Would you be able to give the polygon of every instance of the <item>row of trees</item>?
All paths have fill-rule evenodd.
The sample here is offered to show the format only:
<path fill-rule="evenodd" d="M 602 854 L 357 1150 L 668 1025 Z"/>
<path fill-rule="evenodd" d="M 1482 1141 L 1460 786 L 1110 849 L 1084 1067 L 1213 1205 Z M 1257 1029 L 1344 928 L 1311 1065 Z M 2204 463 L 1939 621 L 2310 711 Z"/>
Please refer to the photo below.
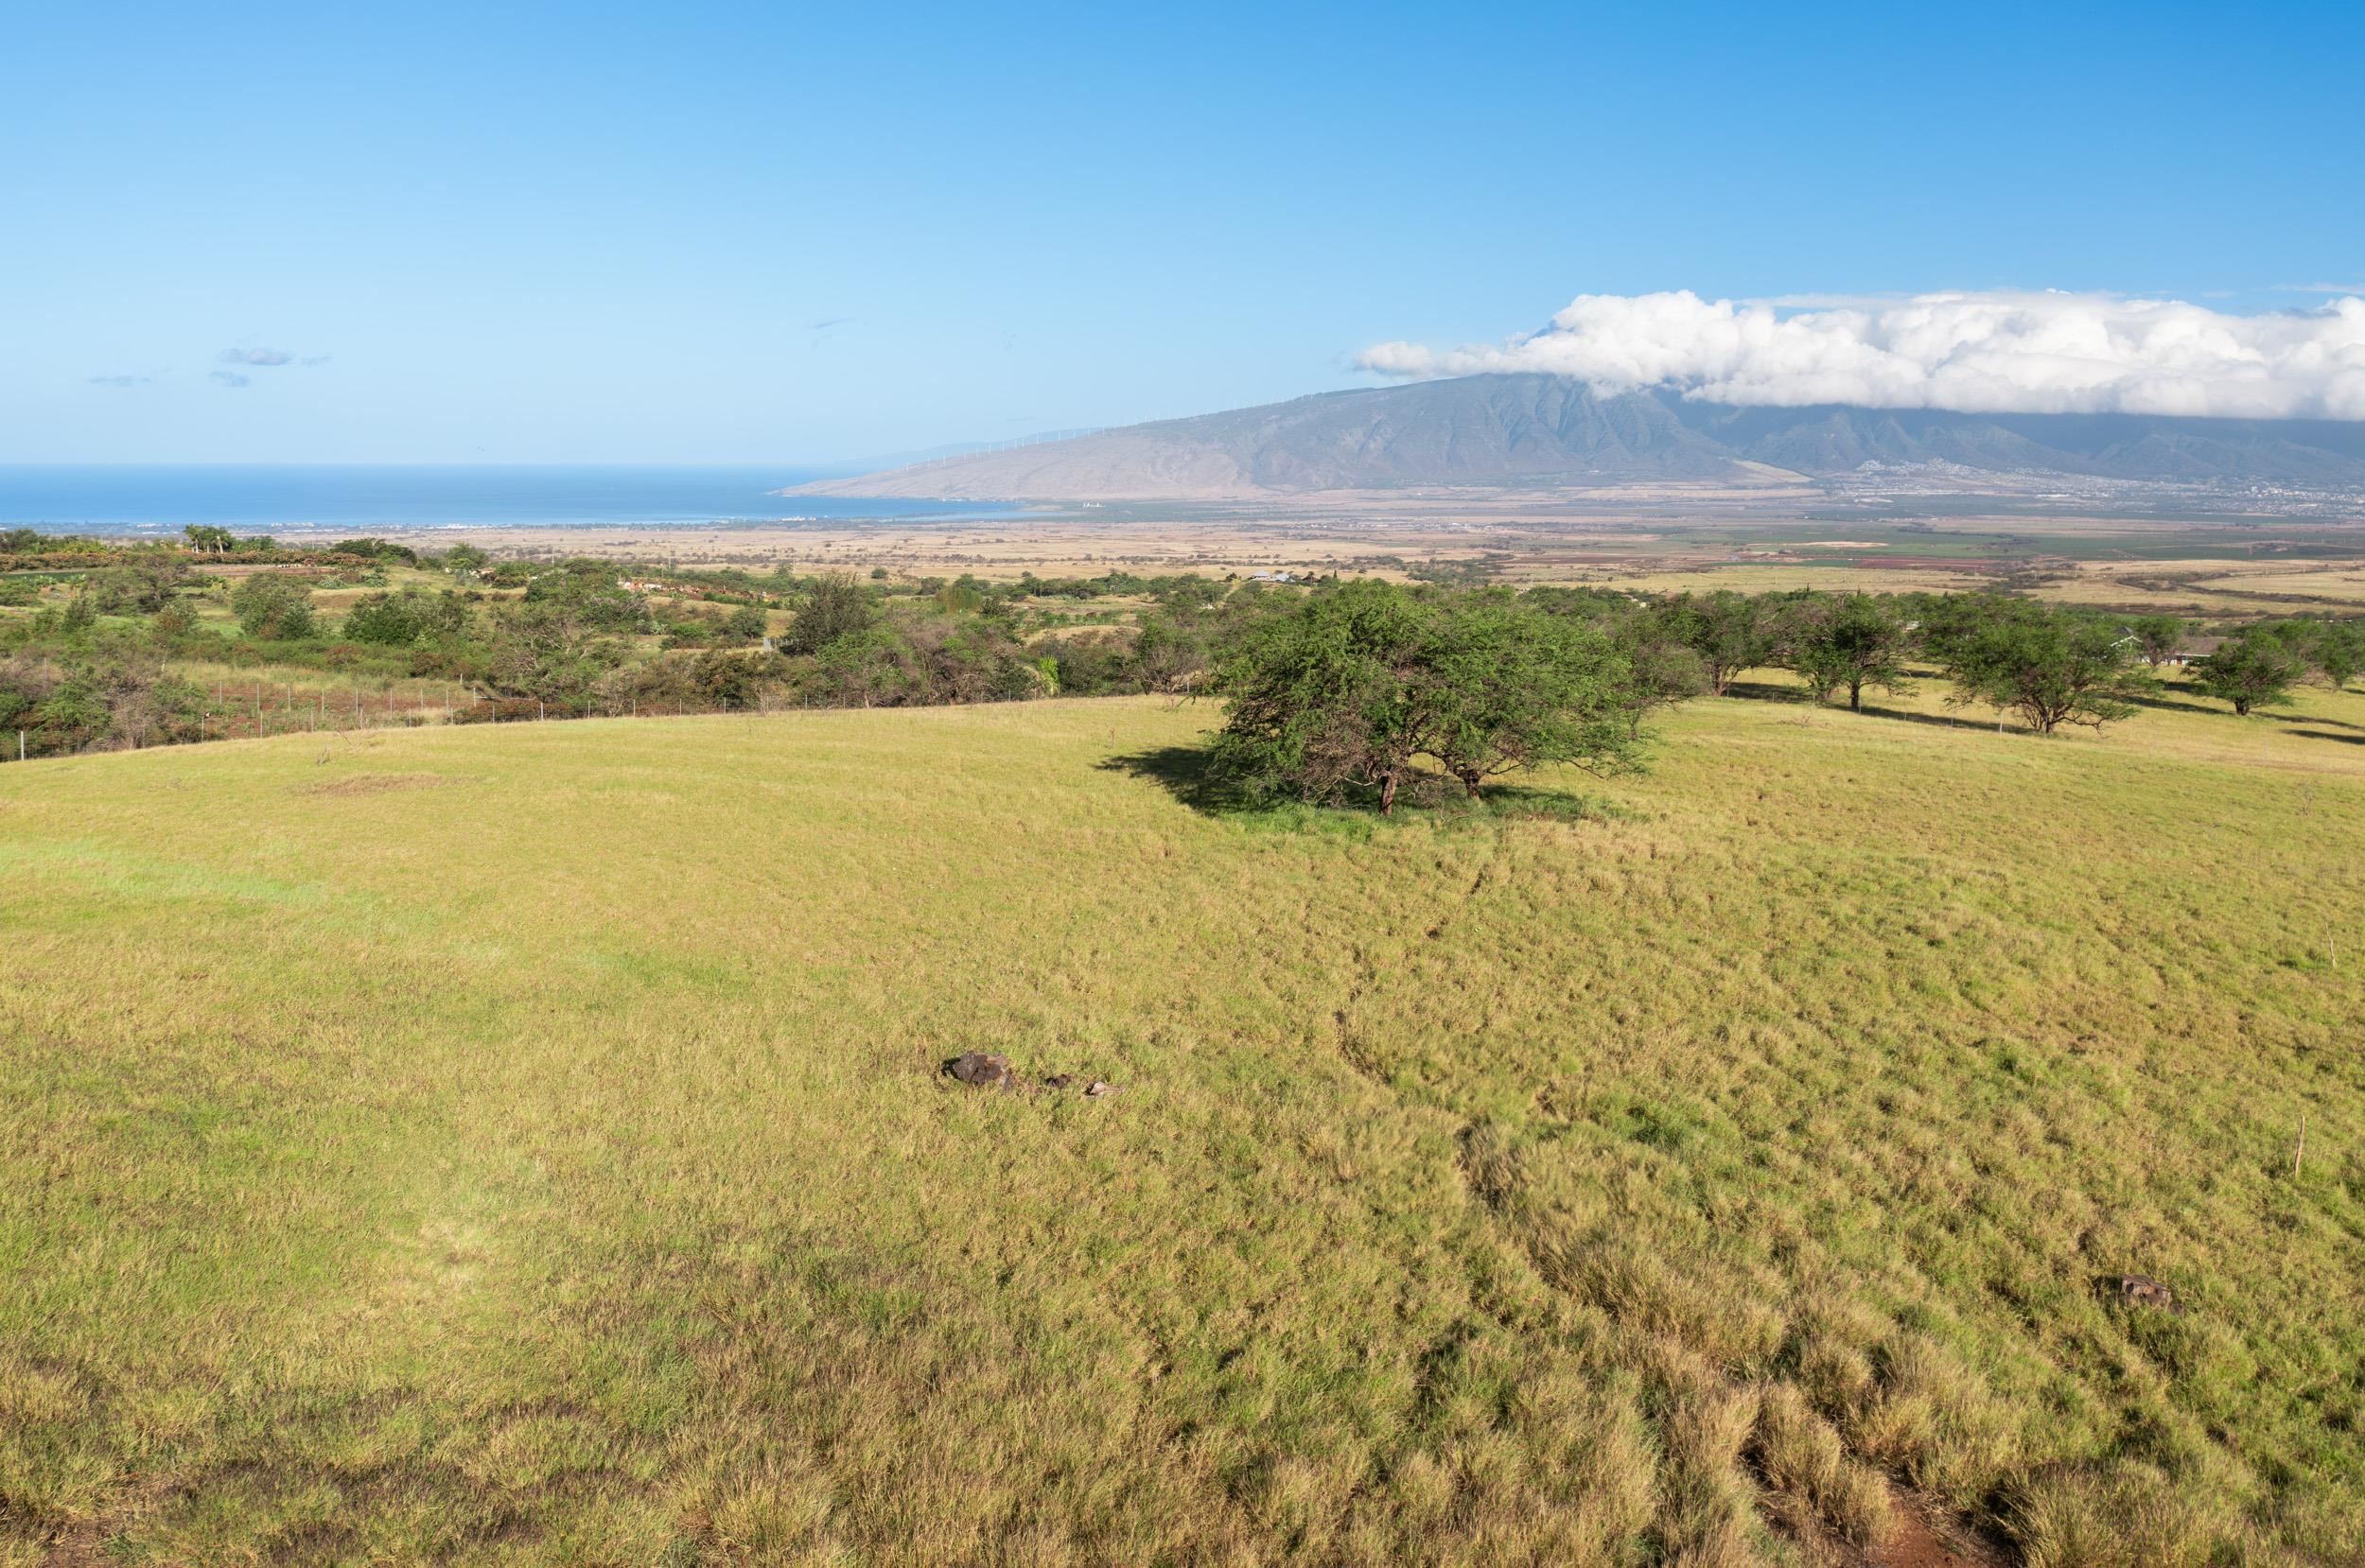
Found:
<path fill-rule="evenodd" d="M 1664 599 L 1638 613 L 1651 633 L 1690 649 L 1699 660 L 1703 688 L 1722 694 L 1746 671 L 1768 668 L 1794 671 L 1812 692 L 1827 699 L 1841 692 L 1860 711 L 1865 691 L 1904 692 L 1916 666 L 1933 667 L 1953 685 L 1951 700 L 2016 713 L 2036 732 L 2049 735 L 2064 724 L 2095 725 L 2128 716 L 2153 687 L 2148 675 L 2199 644 L 2187 624 L 2173 616 L 2127 617 L 1994 594 L 1883 596 L 1807 592 L 1752 597 L 1723 592 Z M 2298 618 L 2248 624 L 2191 659 L 2187 669 L 2196 687 L 2243 713 L 2286 702 L 2297 686 L 2312 677 L 2338 689 L 2365 671 L 2365 621 Z"/>
<path fill-rule="evenodd" d="M 1796 673 L 1807 696 L 1862 710 L 1866 690 L 1904 693 L 1926 668 L 1949 683 L 1948 702 L 2013 715 L 2039 736 L 2127 719 L 2157 691 L 2156 669 L 2181 655 L 2188 630 L 2172 617 L 2124 618 L 1999 595 L 1711 594 L 1638 602 L 1622 595 L 1580 589 L 1442 591 L 1363 582 L 1316 592 L 1241 626 L 1218 653 L 1212 688 L 1227 701 L 1227 721 L 1214 757 L 1218 770 L 1250 792 L 1327 802 L 1367 793 L 1386 814 L 1425 759 L 1473 795 L 1500 773 L 1558 762 L 1603 773 L 1634 766 L 1642 717 L 1655 707 L 1705 692 L 1732 693 L 1748 671 L 1777 668 Z M 2194 685 L 2243 713 L 2283 701 L 2308 675 L 2342 687 L 2365 665 L 2365 623 L 2298 619 L 2248 626 L 2191 662 Z"/>
<path fill-rule="evenodd" d="M 905 581 L 721 568 L 671 574 L 699 597 L 686 601 L 638 591 L 602 560 L 461 566 L 450 587 L 411 585 L 361 594 L 340 618 L 318 610 L 314 588 L 370 580 L 383 564 L 450 566 L 467 547 L 429 559 L 378 540 L 350 539 L 333 553 L 236 579 L 192 572 L 184 549 L 114 551 L 70 601 L 0 620 L 0 645 L 48 658 L 36 681 L 21 658 L 17 712 L 48 711 L 72 662 L 105 642 L 114 670 L 133 644 L 161 659 L 235 659 L 454 681 L 493 701 L 530 702 L 551 714 L 797 706 L 890 706 L 1219 689 L 1235 706 L 1225 766 L 1254 788 L 1292 788 L 1323 799 L 1366 789 L 1386 799 L 1428 767 L 1473 792 L 1505 770 L 1558 760 L 1608 770 L 1627 765 L 1650 710 L 1704 692 L 1741 692 L 1751 671 L 1790 670 L 1809 695 L 1863 707 L 1868 693 L 1903 691 L 1928 671 L 1949 682 L 1949 700 L 2016 715 L 2038 734 L 2125 718 L 2146 700 L 2157 667 L 2198 645 L 2193 682 L 2244 713 L 2274 705 L 2309 677 L 2342 685 L 2365 666 L 2365 621 L 2280 620 L 2198 644 L 2173 617 L 2122 618 L 1997 595 L 1689 594 L 1652 600 L 1600 589 L 1319 584 L 1309 592 L 1195 577 Z M 196 612 L 212 596 L 225 596 L 239 634 L 228 638 Z M 170 736 L 139 704 L 131 726 Z M 514 581 L 517 598 L 484 591 Z"/>

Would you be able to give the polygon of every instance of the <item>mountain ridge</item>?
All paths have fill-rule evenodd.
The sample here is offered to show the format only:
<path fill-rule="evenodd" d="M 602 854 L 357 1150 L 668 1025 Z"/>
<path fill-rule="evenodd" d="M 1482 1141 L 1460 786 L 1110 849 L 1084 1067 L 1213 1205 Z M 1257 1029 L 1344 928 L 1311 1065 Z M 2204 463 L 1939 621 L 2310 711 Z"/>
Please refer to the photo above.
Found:
<path fill-rule="evenodd" d="M 2162 482 L 2229 481 L 2365 487 L 2365 422 L 2207 419 L 2120 414 L 1995 414 L 1828 405 L 1793 408 L 1743 407 L 1695 402 L 1663 390 L 1602 395 L 1581 383 L 1547 375 L 1509 373 L 1317 393 L 1271 405 L 1165 420 L 801 485 L 784 494 L 1007 500 L 1242 499 L 1328 491 L 1441 487 L 1515 489 L 1674 479 L 1764 482 L 1767 468 L 1815 478 L 1848 473 L 1867 464 L 1950 463 L 1997 473 L 2040 473 Z"/>

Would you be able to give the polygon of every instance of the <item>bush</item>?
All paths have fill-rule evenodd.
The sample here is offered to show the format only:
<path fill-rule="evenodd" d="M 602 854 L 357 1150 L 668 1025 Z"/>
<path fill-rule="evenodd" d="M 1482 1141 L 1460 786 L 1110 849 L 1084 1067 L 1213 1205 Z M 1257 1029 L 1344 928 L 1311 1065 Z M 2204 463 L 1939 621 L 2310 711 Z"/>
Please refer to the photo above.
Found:
<path fill-rule="evenodd" d="M 65 656 L 59 665 L 21 658 L 0 667 L 0 727 L 26 731 L 27 753 L 50 755 L 114 745 L 164 744 L 198 739 L 201 692 L 190 684 L 167 674 L 159 656 L 136 636 L 117 632 Z"/>
<path fill-rule="evenodd" d="M 1057 687 L 1061 695 L 1085 696 L 1111 694 L 1139 689 L 1138 669 L 1129 640 L 1112 633 L 1101 632 L 1060 638 L 1052 647 Z"/>
<path fill-rule="evenodd" d="M 643 600 L 623 588 L 611 566 L 598 561 L 571 561 L 556 571 L 546 571 L 530 579 L 524 597 L 527 603 L 541 607 L 577 629 L 618 633 L 639 633 L 650 627 L 649 608 Z"/>
<path fill-rule="evenodd" d="M 485 672 L 499 695 L 571 706 L 587 702 L 597 679 L 624 662 L 625 650 L 614 641 L 596 639 L 572 619 L 565 603 L 528 602 L 495 613 Z"/>
<path fill-rule="evenodd" d="M 345 539 L 330 547 L 330 553 L 350 555 L 376 561 L 397 561 L 412 565 L 417 563 L 416 552 L 410 548 L 375 537 Z"/>
<path fill-rule="evenodd" d="M 411 588 L 398 594 L 379 593 L 364 596 L 349 612 L 342 629 L 343 636 L 355 641 L 391 646 L 407 646 L 422 640 L 447 638 L 465 634 L 470 618 L 468 608 L 448 589 L 436 597 Z"/>
<path fill-rule="evenodd" d="M 273 573 L 259 572 L 246 578 L 232 594 L 232 607 L 248 637 L 291 642 L 314 636 L 318 625 L 306 584 Z"/>
<path fill-rule="evenodd" d="M 187 567 L 177 555 L 143 551 L 118 567 L 93 574 L 89 581 L 89 590 L 99 612 L 114 615 L 150 615 L 164 608 L 171 601 L 176 590 L 191 577 Z"/>
<path fill-rule="evenodd" d="M 839 639 L 864 632 L 871 625 L 873 608 L 869 596 L 850 575 L 827 573 L 815 580 L 805 603 L 796 613 L 783 643 L 788 652 L 815 654 Z"/>

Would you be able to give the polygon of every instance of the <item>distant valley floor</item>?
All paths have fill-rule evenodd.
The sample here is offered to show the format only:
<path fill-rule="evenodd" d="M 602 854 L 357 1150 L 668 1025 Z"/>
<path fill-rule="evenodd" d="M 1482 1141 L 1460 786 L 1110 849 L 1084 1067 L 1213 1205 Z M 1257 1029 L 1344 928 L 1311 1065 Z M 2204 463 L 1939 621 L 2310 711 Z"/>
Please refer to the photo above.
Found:
<path fill-rule="evenodd" d="M 1838 492 L 1825 483 L 1746 487 L 1672 483 L 1585 490 L 1337 492 L 1265 503 L 1077 503 L 994 522 L 835 519 L 693 527 L 442 529 L 386 531 L 400 543 L 445 548 L 464 539 L 499 553 L 549 559 L 590 555 L 695 567 L 834 569 L 901 578 L 1098 577 L 1108 573 L 1349 574 L 1525 584 L 1589 584 L 1652 590 L 1800 587 L 1962 590 L 2006 586 L 2061 600 L 2200 615 L 2365 606 L 2365 502 L 2345 509 L 2321 497 L 2298 515 L 2161 492 L 2072 497 L 1952 491 Z"/>

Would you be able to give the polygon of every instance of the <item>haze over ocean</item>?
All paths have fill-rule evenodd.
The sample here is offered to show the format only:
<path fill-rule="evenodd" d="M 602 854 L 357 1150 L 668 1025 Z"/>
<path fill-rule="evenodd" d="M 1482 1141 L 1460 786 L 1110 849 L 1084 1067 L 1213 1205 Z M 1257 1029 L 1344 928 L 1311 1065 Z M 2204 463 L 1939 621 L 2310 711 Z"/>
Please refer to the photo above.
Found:
<path fill-rule="evenodd" d="M 314 528 L 345 531 L 449 527 L 680 526 L 802 520 L 982 518 L 1020 514 L 1025 509 L 992 503 L 778 496 L 771 492 L 826 475 L 796 468 L 552 465 L 0 465 L 0 526 L 111 532 L 176 532 L 188 524 L 207 524 L 258 531 Z"/>

